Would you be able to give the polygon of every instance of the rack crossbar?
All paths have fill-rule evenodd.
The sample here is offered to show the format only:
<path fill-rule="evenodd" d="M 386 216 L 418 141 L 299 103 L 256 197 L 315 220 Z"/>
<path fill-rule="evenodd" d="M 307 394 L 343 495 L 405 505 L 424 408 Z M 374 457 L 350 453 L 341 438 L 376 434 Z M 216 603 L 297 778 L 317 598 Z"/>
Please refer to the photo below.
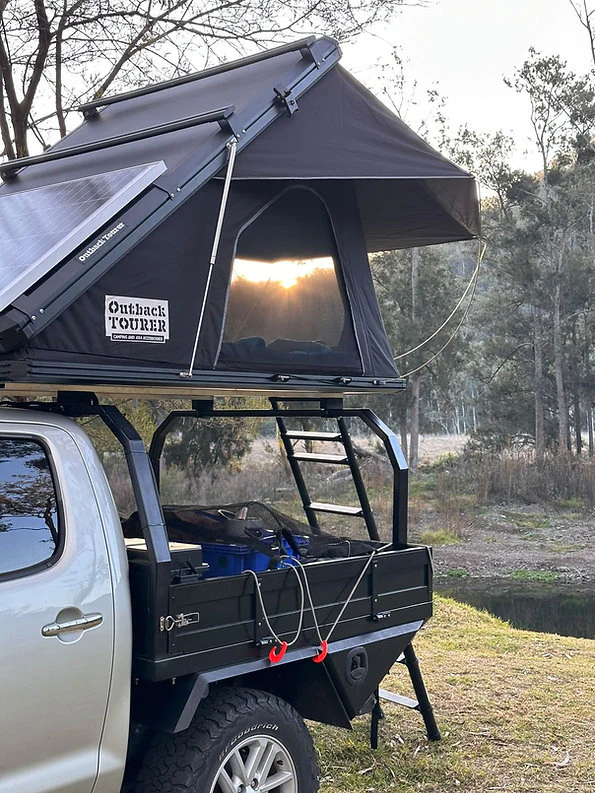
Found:
<path fill-rule="evenodd" d="M 313 35 L 293 43 L 281 46 L 265 52 L 259 53 L 193 73 L 142 88 L 95 100 L 83 104 L 77 109 L 87 117 L 94 115 L 99 108 L 158 92 L 169 88 L 195 82 L 206 78 L 293 52 L 302 51 L 302 56 L 315 60 L 310 49 L 316 39 Z"/>
<path fill-rule="evenodd" d="M 49 151 L 43 154 L 13 160 L 3 164 L 0 168 L 0 177 L 5 180 L 14 176 L 16 172 L 25 167 L 63 159 L 126 144 L 204 124 L 215 122 L 225 122 L 235 111 L 235 106 L 228 106 L 163 124 L 156 125 L 121 135 L 114 136 L 74 147 Z"/>

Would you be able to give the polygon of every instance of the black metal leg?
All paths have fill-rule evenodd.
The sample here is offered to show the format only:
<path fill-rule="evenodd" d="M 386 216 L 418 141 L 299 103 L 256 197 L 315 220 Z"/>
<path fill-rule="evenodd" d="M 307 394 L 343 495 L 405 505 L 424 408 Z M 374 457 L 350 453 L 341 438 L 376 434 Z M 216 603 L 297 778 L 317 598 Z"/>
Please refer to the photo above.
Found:
<path fill-rule="evenodd" d="M 379 721 L 385 717 L 381 707 L 380 702 L 379 689 L 377 688 L 375 692 L 375 703 L 372 710 L 371 717 L 370 745 L 372 750 L 376 750 L 378 747 L 378 733 Z"/>
<path fill-rule="evenodd" d="M 404 662 L 408 669 L 419 707 L 420 712 L 423 718 L 428 738 L 431 741 L 439 741 L 441 736 L 427 692 L 417 657 L 411 643 L 404 649 Z"/>

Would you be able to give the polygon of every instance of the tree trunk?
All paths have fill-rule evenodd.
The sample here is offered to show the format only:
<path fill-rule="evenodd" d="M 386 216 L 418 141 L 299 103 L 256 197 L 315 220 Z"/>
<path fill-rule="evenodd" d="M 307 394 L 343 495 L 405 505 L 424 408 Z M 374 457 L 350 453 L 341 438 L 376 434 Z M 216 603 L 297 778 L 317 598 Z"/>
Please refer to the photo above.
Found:
<path fill-rule="evenodd" d="M 29 155 L 27 131 L 28 131 L 27 118 L 23 117 L 20 112 L 17 118 L 13 117 L 13 122 L 14 138 L 17 158 L 26 157 Z"/>
<path fill-rule="evenodd" d="M 410 399 L 410 436 L 409 467 L 413 474 L 417 471 L 419 453 L 419 415 L 420 393 L 420 372 L 415 372 L 409 377 Z M 411 249 L 411 293 L 412 297 L 411 310 L 412 326 L 416 326 L 418 311 L 418 284 L 420 253 L 418 248 Z"/>
<path fill-rule="evenodd" d="M 590 325 L 588 319 L 589 306 L 584 311 L 584 368 L 587 398 L 587 419 L 588 441 L 588 453 L 591 458 L 593 456 L 594 448 L 593 423 L 592 398 L 590 395 L 592 390 L 591 383 L 590 356 Z M 592 232 L 592 226 L 591 224 L 591 234 Z"/>
<path fill-rule="evenodd" d="M 4 102 L 4 90 L 2 81 L 0 78 L 0 132 L 4 148 L 4 154 L 9 159 L 14 159 L 15 155 L 8 118 Z"/>
<path fill-rule="evenodd" d="M 407 415 L 407 407 L 405 394 L 403 396 L 399 412 L 400 443 L 405 458 L 408 458 Z"/>
<path fill-rule="evenodd" d="M 538 307 L 532 306 L 533 320 L 534 373 L 535 409 L 535 446 L 536 460 L 539 465 L 543 463 L 545 452 L 545 436 L 544 403 L 543 358 L 543 344 L 541 318 Z"/>
<path fill-rule="evenodd" d="M 416 473 L 419 459 L 419 417 L 420 395 L 420 373 L 416 372 L 409 377 L 410 396 L 411 402 L 410 409 L 411 413 L 410 432 L 410 443 L 409 466 L 412 473 Z"/>
<path fill-rule="evenodd" d="M 578 349 L 576 327 L 576 319 L 574 319 L 572 325 L 572 394 L 573 420 L 575 435 L 576 452 L 579 456 L 582 452 L 582 426 L 580 404 L 580 385 L 579 372 Z"/>
<path fill-rule="evenodd" d="M 558 445 L 559 451 L 565 451 L 568 447 L 569 438 L 568 423 L 568 410 L 565 393 L 563 359 L 563 345 L 561 321 L 561 294 L 560 271 L 562 252 L 560 252 L 558 262 L 554 292 L 553 342 L 554 352 L 554 365 L 558 415 Z"/>
<path fill-rule="evenodd" d="M 573 420 L 575 428 L 575 433 L 576 451 L 579 456 L 582 452 L 582 427 L 580 407 L 580 401 L 578 387 L 576 387 L 573 392 Z"/>

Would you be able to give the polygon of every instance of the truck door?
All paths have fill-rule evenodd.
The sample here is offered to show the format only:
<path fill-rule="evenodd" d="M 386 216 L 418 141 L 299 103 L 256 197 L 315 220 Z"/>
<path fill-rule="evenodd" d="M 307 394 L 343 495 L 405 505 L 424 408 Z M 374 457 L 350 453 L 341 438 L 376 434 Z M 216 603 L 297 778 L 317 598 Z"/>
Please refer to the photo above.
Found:
<path fill-rule="evenodd" d="M 108 556 L 96 499 L 83 456 L 71 434 L 64 427 L 38 425 L 25 421 L 0 423 L 0 793 L 91 793 L 97 775 L 99 748 L 106 711 L 111 671 L 113 635 L 113 602 Z"/>

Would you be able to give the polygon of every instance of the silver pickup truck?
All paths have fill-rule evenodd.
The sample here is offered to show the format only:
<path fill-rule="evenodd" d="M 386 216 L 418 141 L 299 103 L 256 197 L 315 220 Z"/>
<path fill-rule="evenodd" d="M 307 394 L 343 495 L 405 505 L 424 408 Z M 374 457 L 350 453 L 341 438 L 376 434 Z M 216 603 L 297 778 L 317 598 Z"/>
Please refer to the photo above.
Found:
<path fill-rule="evenodd" d="M 294 569 L 284 568 L 208 578 L 201 575 L 198 563 L 177 568 L 181 546 L 185 565 L 201 544 L 170 543 L 159 499 L 156 457 L 163 445 L 163 430 L 152 446 L 152 460 L 133 428 L 114 406 L 102 406 L 91 396 L 67 394 L 56 402 L 0 408 L 0 623 L 2 673 L 0 719 L 0 793 L 97 793 L 177 791 L 200 793 L 313 793 L 319 788 L 316 755 L 302 717 L 347 727 L 354 716 L 370 711 L 377 731 L 379 682 L 403 650 L 430 734 L 437 735 L 410 641 L 431 612 L 431 561 L 428 549 L 407 545 L 401 525 L 394 542 L 364 556 L 315 560 Z M 138 507 L 139 537 L 126 539 L 106 475 L 91 440 L 72 417 L 98 414 L 123 444 Z M 370 411 L 343 411 L 352 416 L 384 429 Z M 279 419 L 284 413 L 278 405 L 266 412 Z M 322 651 L 320 639 L 335 629 Z M 304 582 L 312 602 L 304 604 Z M 383 436 L 389 451 L 394 436 Z M 330 413 L 321 402 L 319 415 Z M 191 412 L 200 420 L 199 404 Z"/>

